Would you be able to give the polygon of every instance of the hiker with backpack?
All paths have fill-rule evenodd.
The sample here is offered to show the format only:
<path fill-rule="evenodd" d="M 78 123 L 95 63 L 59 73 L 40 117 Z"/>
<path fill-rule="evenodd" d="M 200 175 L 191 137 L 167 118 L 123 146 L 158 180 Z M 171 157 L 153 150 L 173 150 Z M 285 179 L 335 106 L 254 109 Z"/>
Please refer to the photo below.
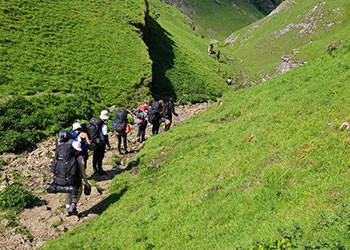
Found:
<path fill-rule="evenodd" d="M 59 137 L 56 143 L 56 148 L 55 157 L 51 164 L 51 171 L 54 175 L 54 179 L 53 183 L 46 185 L 46 190 L 50 193 L 66 193 L 66 198 L 65 215 L 69 216 L 73 214 L 77 214 L 77 204 L 82 192 L 82 177 L 85 184 L 84 191 L 89 190 L 86 194 L 88 195 L 91 191 L 91 186 L 88 181 L 86 176 L 84 160 L 82 155 L 78 155 L 81 150 L 82 152 L 81 142 L 74 140 L 74 135 L 69 131 L 63 130 L 59 132 Z"/>
<path fill-rule="evenodd" d="M 145 133 L 149 119 L 149 110 L 147 106 L 148 105 L 148 101 L 146 100 L 145 99 L 144 104 L 140 105 L 135 113 L 138 114 L 143 114 L 142 118 L 141 118 L 136 115 L 135 116 L 135 123 L 138 124 L 139 130 L 138 128 L 137 140 L 138 142 L 142 142 L 145 141 Z"/>
<path fill-rule="evenodd" d="M 168 102 L 163 106 L 162 115 L 164 118 L 165 126 L 164 131 L 168 131 L 170 129 L 172 122 L 172 114 L 176 115 L 174 116 L 178 116 L 178 115 L 175 111 L 174 98 L 170 97 Z"/>
<path fill-rule="evenodd" d="M 213 50 L 213 45 L 211 42 L 210 45 L 208 47 L 208 55 L 212 55 L 211 54 Z"/>
<path fill-rule="evenodd" d="M 150 112 L 150 117 L 152 125 L 152 136 L 154 136 L 158 134 L 160 125 L 162 121 L 161 116 L 163 100 L 159 100 L 159 101 L 156 100 L 152 102 Z"/>
<path fill-rule="evenodd" d="M 219 49 L 218 52 L 216 54 L 216 61 L 220 61 L 220 57 L 221 53 Z"/>
<path fill-rule="evenodd" d="M 93 171 L 94 169 L 93 175 L 95 174 L 99 174 L 103 175 L 107 173 L 102 169 L 102 164 L 106 148 L 107 145 L 110 150 L 110 145 L 108 135 L 108 129 L 106 124 L 105 123 L 106 120 L 109 119 L 108 112 L 107 110 L 102 110 L 99 117 L 94 117 L 90 120 L 88 125 L 86 126 L 89 126 L 89 124 L 93 125 L 94 123 L 94 134 L 98 133 L 98 137 L 95 140 L 96 145 L 94 146 L 93 163 Z"/>
<path fill-rule="evenodd" d="M 113 126 L 115 132 L 117 136 L 118 142 L 118 148 L 119 154 L 122 154 L 121 149 L 121 142 L 123 138 L 125 154 L 129 153 L 128 152 L 127 147 L 127 133 L 131 131 L 131 128 L 129 124 L 128 123 L 127 117 L 128 113 L 125 109 L 120 109 L 115 112 L 116 117 L 114 121 Z"/>
<path fill-rule="evenodd" d="M 72 125 L 72 130 L 68 131 L 71 132 L 74 137 L 75 141 L 78 141 L 81 145 L 81 150 L 79 153 L 79 155 L 83 157 L 84 162 L 83 163 L 86 170 L 86 165 L 88 157 L 88 148 L 91 143 L 91 142 L 87 134 L 88 133 L 86 133 L 82 131 L 83 129 L 81 124 L 77 122 Z"/>

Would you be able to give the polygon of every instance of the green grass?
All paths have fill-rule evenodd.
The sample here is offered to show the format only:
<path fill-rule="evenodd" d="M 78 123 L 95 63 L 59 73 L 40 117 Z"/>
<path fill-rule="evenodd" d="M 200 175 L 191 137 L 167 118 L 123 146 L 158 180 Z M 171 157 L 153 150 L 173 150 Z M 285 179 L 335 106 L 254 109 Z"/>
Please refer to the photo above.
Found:
<path fill-rule="evenodd" d="M 307 61 L 325 54 L 329 43 L 334 41 L 347 39 L 347 35 L 349 32 L 349 2 L 344 0 L 327 2 L 323 5 L 321 0 L 312 0 L 304 1 L 296 0 L 289 9 L 271 17 L 266 17 L 258 22 L 240 30 L 234 33 L 239 37 L 232 48 L 230 44 L 223 49 L 224 53 L 232 53 L 239 60 L 243 60 L 246 68 L 253 68 L 257 74 L 264 75 L 274 70 L 276 66 L 281 63 L 281 56 L 284 54 L 292 54 L 294 48 L 301 52 L 293 55 L 294 60 L 298 59 Z M 312 24 L 313 32 L 309 33 L 299 33 L 302 29 L 301 27 L 293 29 L 281 36 L 277 37 L 273 33 L 283 29 L 292 23 L 297 24 Z M 316 4 L 319 7 L 315 8 Z"/>
<path fill-rule="evenodd" d="M 1 1 L 0 30 L 1 37 L 0 48 L 1 59 L 0 64 L 0 75 L 1 83 L 0 88 L 1 98 L 10 95 L 32 95 L 40 93 L 83 93 L 94 99 L 107 104 L 124 104 L 131 99 L 138 88 L 145 85 L 150 77 L 150 62 L 146 48 L 137 31 L 129 22 L 144 24 L 144 17 L 145 3 L 139 0 L 117 1 L 107 0 L 102 2 L 90 1 L 61 1 L 57 3 L 48 0 L 34 1 L 13 0 L 15 1 Z"/>
<path fill-rule="evenodd" d="M 234 1 L 236 8 L 231 5 L 233 1 L 223 0 L 220 5 L 214 1 L 210 0 L 202 0 L 200 1 L 196 1 L 194 13 L 190 15 L 194 22 L 196 28 L 196 32 L 199 36 L 203 36 L 212 39 L 221 40 L 225 39 L 232 33 L 254 22 L 263 17 L 263 15 L 252 5 L 242 0 L 238 1 Z"/>
<path fill-rule="evenodd" d="M 50 242 L 43 249 L 65 249 L 77 247 L 90 249 L 109 248 L 132 249 L 156 248 L 167 249 L 223 249 L 239 247 L 275 247 L 282 242 L 286 246 L 310 247 L 315 246 L 349 249 L 347 218 L 348 210 L 345 204 L 349 204 L 350 192 L 349 163 L 347 159 L 349 133 L 338 131 L 339 125 L 349 118 L 349 86 L 350 48 L 347 46 L 332 56 L 324 56 L 284 75 L 249 89 L 230 93 L 222 99 L 222 105 L 214 105 L 207 111 L 196 116 L 166 133 L 150 138 L 137 157 L 137 167 L 142 169 L 135 177 L 126 171 L 113 180 L 110 193 L 118 192 L 127 185 L 127 191 L 100 216 L 84 225 L 72 230 L 56 241 Z"/>

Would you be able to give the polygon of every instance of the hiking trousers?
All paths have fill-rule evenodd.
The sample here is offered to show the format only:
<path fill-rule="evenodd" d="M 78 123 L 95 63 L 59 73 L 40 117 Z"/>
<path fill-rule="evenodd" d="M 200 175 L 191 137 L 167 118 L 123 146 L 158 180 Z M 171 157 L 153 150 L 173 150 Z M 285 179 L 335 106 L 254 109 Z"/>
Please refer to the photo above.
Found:
<path fill-rule="evenodd" d="M 152 136 L 154 136 L 158 134 L 159 133 L 159 129 L 160 125 L 159 121 L 156 122 L 151 125 L 153 125 L 152 128 Z"/>
<path fill-rule="evenodd" d="M 106 146 L 106 144 L 104 143 L 100 145 L 95 149 L 93 156 L 93 170 L 96 171 L 102 171 L 102 164 L 105 152 Z"/>
<path fill-rule="evenodd" d="M 145 122 L 140 124 L 139 126 L 138 135 L 137 134 L 138 139 L 140 139 L 142 141 L 146 140 L 145 139 L 145 133 L 147 125 L 147 124 L 146 120 Z"/>
<path fill-rule="evenodd" d="M 117 135 L 118 143 L 118 150 L 120 154 L 121 152 L 121 142 L 123 138 L 124 145 L 124 149 L 126 153 L 127 151 L 127 134 L 125 133 L 122 135 Z"/>

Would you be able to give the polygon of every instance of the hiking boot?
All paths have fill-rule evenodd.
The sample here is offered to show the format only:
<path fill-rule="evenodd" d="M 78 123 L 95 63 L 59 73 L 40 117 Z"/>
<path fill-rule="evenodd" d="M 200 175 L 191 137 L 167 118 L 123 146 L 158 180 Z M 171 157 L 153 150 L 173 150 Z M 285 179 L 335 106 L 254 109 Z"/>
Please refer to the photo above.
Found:
<path fill-rule="evenodd" d="M 69 209 L 69 215 L 78 215 L 78 213 L 76 207 L 71 206 Z"/>
<path fill-rule="evenodd" d="M 99 170 L 98 173 L 101 175 L 106 175 L 107 173 L 107 172 L 103 170 Z"/>
<path fill-rule="evenodd" d="M 67 217 L 71 216 L 70 215 L 69 209 L 70 210 L 69 208 L 65 208 L 65 216 Z"/>

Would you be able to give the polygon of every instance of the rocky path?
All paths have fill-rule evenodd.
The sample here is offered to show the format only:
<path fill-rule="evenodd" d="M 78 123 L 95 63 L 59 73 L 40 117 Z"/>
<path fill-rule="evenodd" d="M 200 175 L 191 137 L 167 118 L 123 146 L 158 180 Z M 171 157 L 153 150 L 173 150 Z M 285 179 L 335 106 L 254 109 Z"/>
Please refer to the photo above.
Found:
<path fill-rule="evenodd" d="M 94 183 L 90 197 L 82 195 L 78 205 L 79 216 L 64 217 L 64 202 L 65 194 L 47 194 L 44 189 L 44 185 L 52 181 L 52 175 L 50 172 L 50 164 L 54 155 L 55 146 L 55 138 L 51 138 L 39 144 L 36 150 L 19 155 L 11 154 L 0 155 L 2 159 L 9 163 L 1 170 L 1 176 L 0 191 L 8 185 L 15 182 L 21 182 L 27 189 L 32 191 L 42 200 L 34 207 L 17 214 L 11 214 L 12 219 L 6 218 L 11 213 L 5 211 L 0 213 L 1 224 L 0 225 L 0 249 L 36 249 L 42 246 L 49 240 L 55 239 L 68 230 L 81 224 L 99 215 L 104 209 L 101 202 L 106 198 L 110 183 L 114 176 L 126 169 L 128 162 L 132 160 L 144 144 L 136 142 L 137 127 L 133 127 L 132 133 L 129 136 L 128 150 L 132 152 L 126 155 L 121 155 L 121 165 L 115 166 L 112 161 L 112 156 L 117 154 L 117 138 L 111 134 L 111 143 L 112 149 L 106 152 L 103 168 L 107 171 L 107 175 L 103 176 L 94 176 Z M 206 103 L 182 106 L 177 106 L 176 111 L 180 117 L 174 117 L 173 122 L 176 125 L 181 123 L 195 114 L 206 109 L 210 104 Z M 87 173 L 90 177 L 92 173 L 92 157 L 91 156 L 88 161 Z M 151 136 L 150 135 L 151 126 L 147 127 L 147 137 Z"/>

